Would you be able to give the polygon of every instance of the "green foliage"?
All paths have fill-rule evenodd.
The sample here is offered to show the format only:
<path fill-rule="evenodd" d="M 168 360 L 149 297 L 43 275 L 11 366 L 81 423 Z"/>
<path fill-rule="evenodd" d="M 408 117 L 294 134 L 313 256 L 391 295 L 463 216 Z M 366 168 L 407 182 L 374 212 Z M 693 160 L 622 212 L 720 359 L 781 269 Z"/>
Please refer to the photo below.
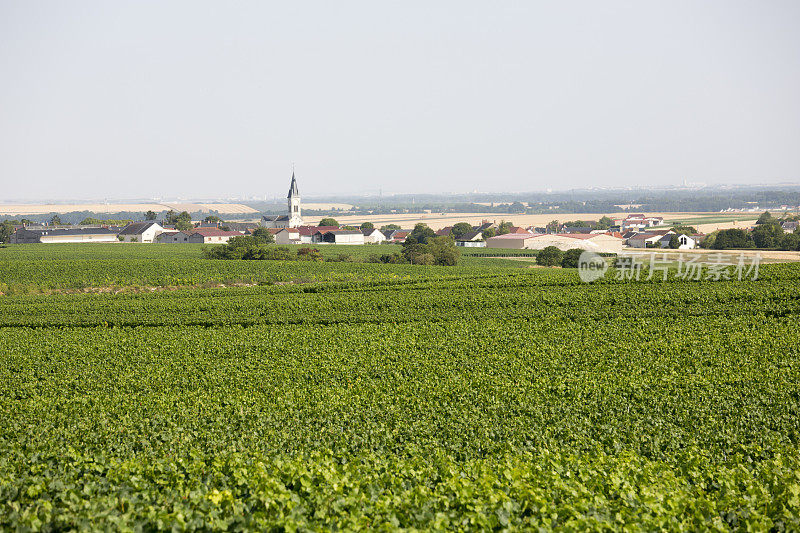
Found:
<path fill-rule="evenodd" d="M 796 251 L 800 251 L 800 233 L 796 232 L 790 234 L 786 234 L 780 241 L 780 249 L 783 250 Z"/>
<path fill-rule="evenodd" d="M 452 227 L 451 234 L 455 239 L 457 239 L 473 231 L 472 225 L 468 223 L 464 222 L 459 222 Z"/>
<path fill-rule="evenodd" d="M 338 227 L 339 223 L 335 219 L 330 217 L 327 217 L 320 220 L 319 226 L 334 226 Z"/>
<path fill-rule="evenodd" d="M 308 247 L 301 247 L 297 252 L 297 259 L 303 261 L 322 261 L 323 257 L 319 249 Z"/>
<path fill-rule="evenodd" d="M 760 215 L 756 222 L 757 225 L 766 224 L 773 224 L 778 220 L 773 217 L 769 211 L 766 211 Z"/>
<path fill-rule="evenodd" d="M 253 230 L 251 234 L 252 237 L 258 240 L 259 243 L 266 244 L 274 243 L 275 241 L 274 235 L 266 228 L 259 227 Z"/>
<path fill-rule="evenodd" d="M 371 222 L 364 222 L 360 225 L 360 229 L 365 230 L 370 230 L 374 229 L 374 224 Z"/>
<path fill-rule="evenodd" d="M 396 224 L 391 223 L 386 225 L 381 226 L 381 231 L 394 230 L 398 230 L 402 227 Z"/>
<path fill-rule="evenodd" d="M 493 237 L 496 235 L 496 229 L 494 228 L 488 228 L 484 230 L 483 229 L 482 236 L 485 240 L 486 239 Z"/>
<path fill-rule="evenodd" d="M 548 246 L 541 250 L 536 256 L 536 261 L 538 265 L 545 266 L 556 266 L 561 264 L 563 256 L 563 254 L 561 250 L 554 246 Z"/>
<path fill-rule="evenodd" d="M 110 294 L 3 295 L 0 300 L 0 528 L 4 530 L 467 530 L 650 531 L 800 530 L 800 458 L 797 418 L 800 407 L 800 360 L 796 338 L 800 264 L 765 265 L 758 281 L 580 283 L 573 269 L 473 269 L 317 262 L 284 263 L 205 261 L 179 249 L 166 255 L 159 246 L 31 247 L 0 248 L 0 289 L 19 279 L 21 262 L 50 282 L 63 273 L 82 276 L 80 254 L 95 253 L 98 272 L 139 282 L 146 268 L 162 275 L 171 263 L 209 279 L 244 271 L 290 276 L 264 286 Z"/>
<path fill-rule="evenodd" d="M 406 243 L 410 245 L 419 244 L 423 245 L 427 243 L 428 239 L 432 239 L 436 236 L 434 231 L 425 223 L 417 223 L 414 228 L 409 234 L 406 239 Z"/>
<path fill-rule="evenodd" d="M 54 214 L 49 220 L 49 225 L 54 226 L 61 225 L 63 224 L 60 218 L 57 214 Z"/>
<path fill-rule="evenodd" d="M 580 249 L 569 249 L 563 253 L 561 261 L 561 266 L 564 268 L 578 268 L 579 264 L 579 259 L 584 250 Z"/>
<path fill-rule="evenodd" d="M 0 243 L 8 243 L 15 231 L 15 225 L 20 224 L 15 220 L 4 220 L 0 225 Z"/>
<path fill-rule="evenodd" d="M 749 248 L 754 247 L 752 239 L 749 233 L 742 229 L 724 229 L 713 233 L 714 237 L 710 241 L 708 247 L 715 249 L 726 249 Z"/>
<path fill-rule="evenodd" d="M 669 240 L 668 247 L 671 249 L 679 249 L 680 245 L 678 234 L 675 234 L 671 235 Z"/>
<path fill-rule="evenodd" d="M 757 225 L 751 233 L 751 237 L 754 244 L 757 248 L 777 248 L 781 245 L 785 235 L 784 231 L 777 222 L 775 223 L 770 222 Z"/>
<path fill-rule="evenodd" d="M 111 219 L 100 219 L 91 217 L 87 217 L 79 222 L 79 225 L 99 225 L 120 226 L 124 226 L 134 221 L 131 220 Z"/>
<path fill-rule="evenodd" d="M 423 224 L 417 224 L 415 237 L 413 233 L 409 235 L 403 245 L 403 249 L 402 254 L 406 261 L 411 263 L 420 265 L 433 264 L 444 266 L 453 266 L 457 265 L 460 257 L 460 251 L 455 245 L 453 238 L 449 236 L 444 236 L 436 237 L 430 228 Z M 417 237 L 425 240 L 421 242 L 417 240 Z"/>
<path fill-rule="evenodd" d="M 501 221 L 496 231 L 496 235 L 500 235 L 507 234 L 510 232 L 510 228 L 513 226 L 512 222 L 508 221 Z"/>
<path fill-rule="evenodd" d="M 148 221 L 155 221 L 157 218 L 158 214 L 152 210 L 148 210 L 148 211 L 144 213 L 144 219 Z"/>
<path fill-rule="evenodd" d="M 682 225 L 678 225 L 671 228 L 675 233 L 679 235 L 695 235 L 699 233 L 699 232 L 695 227 L 691 226 Z"/>
<path fill-rule="evenodd" d="M 218 216 L 214 215 L 207 215 L 203 220 L 203 222 L 208 223 L 219 223 L 223 222 L 223 219 Z"/>
<path fill-rule="evenodd" d="M 606 230 L 610 228 L 614 223 L 613 219 L 607 216 L 602 216 L 599 220 L 595 225 L 595 229 Z"/>
<path fill-rule="evenodd" d="M 191 214 L 186 211 L 180 212 L 182 213 L 177 213 L 173 210 L 169 210 L 165 216 L 165 223 L 169 225 L 174 225 L 178 230 L 178 224 L 182 222 L 185 227 L 186 223 L 191 224 L 192 219 Z"/>

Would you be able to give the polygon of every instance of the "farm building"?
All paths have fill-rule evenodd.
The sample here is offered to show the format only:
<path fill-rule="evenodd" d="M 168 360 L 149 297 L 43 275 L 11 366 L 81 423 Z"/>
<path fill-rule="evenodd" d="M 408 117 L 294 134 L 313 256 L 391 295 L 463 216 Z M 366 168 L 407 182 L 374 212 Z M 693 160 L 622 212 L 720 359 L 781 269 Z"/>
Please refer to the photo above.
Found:
<path fill-rule="evenodd" d="M 75 228 L 47 228 L 37 229 L 19 228 L 14 234 L 11 242 L 18 243 L 57 243 L 118 242 L 117 230 L 109 228 L 97 227 L 79 227 Z"/>
<path fill-rule="evenodd" d="M 486 248 L 519 249 L 523 249 L 530 248 L 534 238 L 540 234 L 529 233 L 525 234 L 517 233 L 511 233 L 497 236 L 486 239 L 485 244 Z"/>
<path fill-rule="evenodd" d="M 486 247 L 491 248 L 529 249 L 540 250 L 553 245 L 561 250 L 580 249 L 594 251 L 600 253 L 618 253 L 622 252 L 623 239 L 609 234 L 530 234 L 506 234 L 486 239 Z"/>
<path fill-rule="evenodd" d="M 456 246 L 465 247 L 485 247 L 486 244 L 483 238 L 482 231 L 474 231 L 466 233 L 459 238 L 455 239 Z"/>
<path fill-rule="evenodd" d="M 293 228 L 284 228 L 277 231 L 274 235 L 277 244 L 310 244 L 314 242 L 313 237 L 316 232 L 323 231 L 338 230 L 338 226 L 300 226 Z"/>
<path fill-rule="evenodd" d="M 312 242 L 319 243 L 356 245 L 365 244 L 364 235 L 360 230 L 350 230 L 334 229 L 332 230 L 321 230 L 316 232 L 312 237 Z"/>
<path fill-rule="evenodd" d="M 188 239 L 190 235 L 188 233 L 180 231 L 174 231 L 168 230 L 163 232 L 156 237 L 156 242 L 161 243 L 182 243 L 189 242 Z"/>
<path fill-rule="evenodd" d="M 164 233 L 164 228 L 156 222 L 150 221 L 145 222 L 137 222 L 131 223 L 124 227 L 119 233 L 120 241 L 128 242 L 152 243 L 160 233 Z"/>
<path fill-rule="evenodd" d="M 386 239 L 385 235 L 377 228 L 371 229 L 362 229 L 361 231 L 364 237 L 364 242 L 367 243 L 376 244 L 383 243 Z"/>
<path fill-rule="evenodd" d="M 188 238 L 188 243 L 200 243 L 209 244 L 226 243 L 230 238 L 243 235 L 242 233 L 231 231 L 225 231 L 213 228 L 205 228 L 201 229 L 192 230 Z"/>
<path fill-rule="evenodd" d="M 662 230 L 658 231 L 644 232 L 637 233 L 627 239 L 628 246 L 635 248 L 660 247 L 664 248 L 668 247 L 671 236 L 676 233 L 671 230 Z"/>

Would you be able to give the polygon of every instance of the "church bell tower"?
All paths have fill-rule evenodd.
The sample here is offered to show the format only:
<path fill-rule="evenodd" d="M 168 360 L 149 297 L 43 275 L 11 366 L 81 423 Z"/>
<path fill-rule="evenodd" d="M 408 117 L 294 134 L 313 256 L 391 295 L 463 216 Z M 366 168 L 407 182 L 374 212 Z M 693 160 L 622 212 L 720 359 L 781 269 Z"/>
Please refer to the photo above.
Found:
<path fill-rule="evenodd" d="M 288 214 L 289 220 L 288 227 L 297 227 L 303 225 L 303 221 L 301 215 L 301 200 L 294 172 L 293 172 L 289 191 L 287 196 L 288 204 Z"/>

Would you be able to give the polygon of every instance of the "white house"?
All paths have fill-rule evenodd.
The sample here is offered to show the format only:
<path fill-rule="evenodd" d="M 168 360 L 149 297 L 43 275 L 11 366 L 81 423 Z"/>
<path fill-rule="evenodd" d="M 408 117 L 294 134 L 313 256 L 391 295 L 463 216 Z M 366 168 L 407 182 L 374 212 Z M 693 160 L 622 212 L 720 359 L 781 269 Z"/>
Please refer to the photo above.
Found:
<path fill-rule="evenodd" d="M 325 230 L 317 231 L 313 236 L 313 242 L 335 244 L 345 244 L 352 245 L 365 244 L 364 235 L 360 230 L 348 230 L 335 229 L 331 230 Z"/>
<path fill-rule="evenodd" d="M 156 222 L 149 221 L 137 222 L 131 223 L 124 227 L 119 233 L 120 240 L 124 242 L 131 242 L 150 243 L 155 242 L 156 237 L 160 234 L 164 232 L 164 228 Z"/>
<path fill-rule="evenodd" d="M 473 231 L 465 234 L 455 240 L 456 246 L 465 247 L 485 247 L 486 244 L 483 238 L 482 231 Z"/>
<path fill-rule="evenodd" d="M 386 236 L 380 230 L 376 228 L 370 229 L 362 229 L 361 231 L 364 237 L 364 243 L 374 243 L 378 244 L 386 241 Z"/>
<path fill-rule="evenodd" d="M 303 225 L 301 213 L 301 200 L 294 172 L 293 172 L 289 191 L 287 197 L 287 203 L 288 211 L 287 215 L 272 215 L 262 216 L 261 225 L 267 228 L 295 228 Z"/>
<path fill-rule="evenodd" d="M 95 227 L 57 228 L 48 228 L 30 229 L 25 227 L 17 229 L 11 240 L 14 243 L 67 243 L 108 242 L 118 242 L 117 231 L 111 228 Z"/>

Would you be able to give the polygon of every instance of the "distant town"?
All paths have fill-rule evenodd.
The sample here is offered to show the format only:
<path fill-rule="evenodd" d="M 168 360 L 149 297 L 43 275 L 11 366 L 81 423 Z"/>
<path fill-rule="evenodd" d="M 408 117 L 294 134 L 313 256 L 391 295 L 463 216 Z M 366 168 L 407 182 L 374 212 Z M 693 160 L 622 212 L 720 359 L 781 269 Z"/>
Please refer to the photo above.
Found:
<path fill-rule="evenodd" d="M 88 217 L 77 224 L 63 224 L 57 214 L 45 223 L 36 223 L 30 220 L 7 220 L 0 228 L 0 241 L 15 244 L 40 243 L 94 243 L 225 244 L 232 238 L 249 235 L 258 230 L 267 230 L 276 244 L 341 244 L 345 245 L 402 244 L 414 228 L 392 223 L 377 226 L 368 220 L 359 224 L 340 223 L 330 216 L 323 216 L 317 224 L 308 224 L 303 217 L 303 206 L 296 177 L 292 173 L 284 214 L 265 214 L 257 221 L 226 221 L 214 213 L 195 221 L 188 211 L 177 212 L 170 210 L 161 218 L 152 209 L 142 214 L 140 220 L 119 220 Z M 579 249 L 611 254 L 620 252 L 625 248 L 668 248 L 685 250 L 703 247 L 723 249 L 755 247 L 800 251 L 798 224 L 800 206 L 784 204 L 778 207 L 778 217 L 764 211 L 754 225 L 721 229 L 707 234 L 688 224 L 667 223 L 664 217 L 631 212 L 622 217 L 605 216 L 560 222 L 556 219 L 541 225 L 515 225 L 512 221 L 484 219 L 477 223 L 458 222 L 435 229 L 436 236 L 448 236 L 459 247 L 541 250 L 552 246 L 562 250 Z M 756 207 L 722 209 L 722 213 L 755 213 L 760 208 Z M 529 206 L 518 202 L 505 205 L 522 217 Z M 630 211 L 644 204 L 613 205 Z M 336 216 L 346 213 L 335 208 L 326 213 Z"/>

